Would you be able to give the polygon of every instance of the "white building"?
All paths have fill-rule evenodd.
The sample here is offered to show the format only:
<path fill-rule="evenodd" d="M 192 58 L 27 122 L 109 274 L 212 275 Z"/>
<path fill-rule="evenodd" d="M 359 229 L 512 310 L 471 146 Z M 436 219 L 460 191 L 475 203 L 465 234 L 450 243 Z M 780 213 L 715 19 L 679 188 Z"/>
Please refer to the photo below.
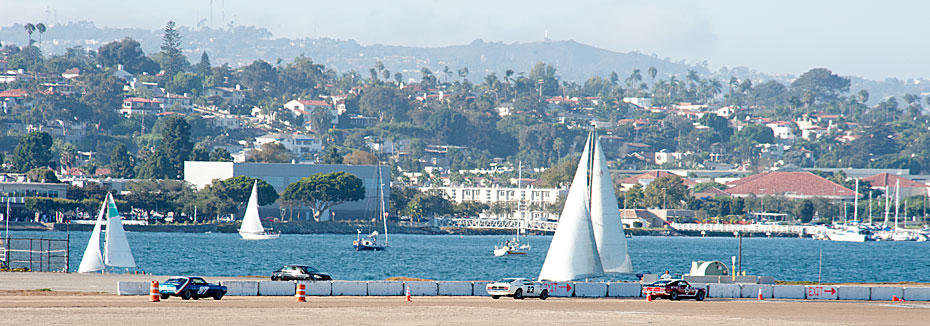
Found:
<path fill-rule="evenodd" d="M 325 110 L 332 118 L 329 122 L 334 125 L 338 124 L 339 120 L 339 112 L 333 105 L 326 101 L 320 100 L 301 100 L 299 99 L 290 101 L 284 105 L 284 108 L 290 111 L 297 116 L 308 116 L 312 114 L 314 110 L 321 109 Z"/>
<path fill-rule="evenodd" d="M 280 143 L 287 149 L 292 152 L 299 155 L 322 151 L 322 141 L 318 139 L 309 136 L 298 134 L 271 133 L 266 135 L 258 137 L 255 140 L 258 148 L 267 143 Z"/>
<path fill-rule="evenodd" d="M 796 137 L 792 130 L 792 123 L 788 121 L 774 121 L 764 124 L 768 127 L 773 130 L 774 137 L 778 139 L 789 140 L 794 140 Z"/>
<path fill-rule="evenodd" d="M 218 96 L 225 100 L 228 104 L 233 105 L 241 105 L 245 100 L 245 91 L 241 89 L 241 86 L 237 84 L 235 88 L 225 87 L 211 87 L 206 89 L 205 92 L 207 97 Z"/>
<path fill-rule="evenodd" d="M 138 97 L 132 97 L 124 100 L 120 111 L 124 116 L 143 115 L 148 115 L 157 114 L 163 112 L 161 101 L 151 100 Z"/>
<path fill-rule="evenodd" d="M 164 95 L 159 95 L 154 97 L 153 99 L 162 103 L 161 105 L 163 109 L 178 108 L 187 111 L 191 111 L 193 108 L 192 99 L 186 94 L 182 95 L 167 93 Z"/>
<path fill-rule="evenodd" d="M 505 216 L 496 216 L 500 218 L 524 218 L 528 217 L 535 220 L 557 219 L 557 215 L 547 213 L 549 206 L 555 203 L 559 197 L 567 195 L 567 190 L 563 189 L 526 187 L 521 188 L 496 186 L 490 187 L 448 186 L 442 187 L 425 187 L 417 188 L 421 191 L 439 190 L 452 202 L 459 203 L 470 201 L 478 202 L 490 205 L 499 204 L 512 204 L 516 211 Z M 519 207 L 525 208 L 521 213 Z"/>

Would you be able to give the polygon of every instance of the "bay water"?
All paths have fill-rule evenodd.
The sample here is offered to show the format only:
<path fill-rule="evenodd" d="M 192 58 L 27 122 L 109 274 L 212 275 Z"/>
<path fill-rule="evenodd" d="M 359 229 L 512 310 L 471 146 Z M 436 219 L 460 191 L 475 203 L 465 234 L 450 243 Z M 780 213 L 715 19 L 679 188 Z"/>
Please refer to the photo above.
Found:
<path fill-rule="evenodd" d="M 390 247 L 384 252 L 356 252 L 351 245 L 356 236 L 339 234 L 283 235 L 277 240 L 251 241 L 241 240 L 238 234 L 217 233 L 205 234 L 141 232 L 128 232 L 127 236 L 139 269 L 158 275 L 238 276 L 254 275 L 269 276 L 272 271 L 286 264 L 300 264 L 312 266 L 342 280 L 382 280 L 389 277 L 400 276 L 439 280 L 492 280 L 507 277 L 537 277 L 544 260 L 552 236 L 529 236 L 523 241 L 533 246 L 528 255 L 493 256 L 493 247 L 509 237 L 503 236 L 416 235 L 390 234 Z M 749 275 L 774 276 L 777 280 L 800 281 L 817 281 L 820 274 L 824 282 L 930 282 L 930 242 L 879 242 L 851 243 L 792 238 L 743 238 L 742 268 Z M 738 254 L 738 239 L 730 237 L 659 237 L 646 236 L 627 239 L 635 273 L 661 273 L 669 269 L 673 275 L 688 273 L 693 260 L 719 260 L 730 266 L 731 257 Z M 70 232 L 70 272 L 76 271 L 90 236 L 90 232 Z M 11 237 L 65 239 L 65 232 L 11 231 Z M 636 280 L 633 275 L 608 275 L 595 280 Z M 823 252 L 821 273 L 820 256 Z"/>

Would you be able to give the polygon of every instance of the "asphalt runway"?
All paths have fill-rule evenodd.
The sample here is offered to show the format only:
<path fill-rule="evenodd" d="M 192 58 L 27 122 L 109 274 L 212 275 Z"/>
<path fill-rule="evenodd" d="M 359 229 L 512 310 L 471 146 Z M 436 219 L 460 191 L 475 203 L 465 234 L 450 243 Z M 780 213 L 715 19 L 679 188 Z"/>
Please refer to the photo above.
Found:
<path fill-rule="evenodd" d="M 293 297 L 227 297 L 219 301 L 205 299 L 184 301 L 175 297 L 156 303 L 149 302 L 147 296 L 123 296 L 81 293 L 18 292 L 7 290 L 0 292 L 0 324 L 7 325 L 129 325 L 158 324 L 213 325 L 293 325 L 310 323 L 328 325 L 520 325 L 610 324 L 715 325 L 927 325 L 930 320 L 930 302 L 882 302 L 786 300 L 708 300 L 703 302 L 658 300 L 651 302 L 639 299 L 596 299 L 562 298 L 516 300 L 509 298 L 494 300 L 487 297 L 414 297 L 412 302 L 405 302 L 404 297 L 308 297 L 306 303 L 296 302 Z"/>

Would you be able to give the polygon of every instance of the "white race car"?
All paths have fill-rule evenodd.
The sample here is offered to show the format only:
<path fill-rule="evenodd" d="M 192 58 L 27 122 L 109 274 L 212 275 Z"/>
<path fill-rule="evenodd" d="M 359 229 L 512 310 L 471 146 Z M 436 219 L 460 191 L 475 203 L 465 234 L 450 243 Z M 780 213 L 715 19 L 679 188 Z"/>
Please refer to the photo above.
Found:
<path fill-rule="evenodd" d="M 526 297 L 537 297 L 545 301 L 549 295 L 548 290 L 542 283 L 523 278 L 506 278 L 499 281 L 488 284 L 486 287 L 488 294 L 491 295 L 492 299 L 498 299 L 502 296 L 511 296 L 515 299 L 523 299 Z"/>

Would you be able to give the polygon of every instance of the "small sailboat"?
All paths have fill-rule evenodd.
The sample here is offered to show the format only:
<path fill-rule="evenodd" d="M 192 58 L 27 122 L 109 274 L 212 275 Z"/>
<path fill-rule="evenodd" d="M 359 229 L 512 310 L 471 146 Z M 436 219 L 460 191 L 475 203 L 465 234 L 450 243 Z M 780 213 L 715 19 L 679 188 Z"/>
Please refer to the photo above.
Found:
<path fill-rule="evenodd" d="M 605 273 L 632 273 L 632 267 L 622 226 L 613 185 L 606 162 L 606 158 L 593 130 L 587 140 L 568 194 L 567 198 L 538 279 L 553 281 L 569 281 L 577 279 L 601 276 Z"/>
<path fill-rule="evenodd" d="M 531 248 L 531 244 L 521 243 L 520 236 L 520 229 L 518 229 L 516 235 L 511 239 L 506 240 L 501 243 L 495 246 L 493 251 L 494 255 L 498 257 L 508 255 L 525 255 Z"/>
<path fill-rule="evenodd" d="M 386 221 L 388 216 L 386 209 L 386 204 L 384 198 L 384 185 L 382 180 L 380 161 L 377 169 L 379 174 L 377 175 L 379 182 L 378 192 L 379 196 L 379 214 L 382 218 L 384 230 L 384 242 L 379 244 L 377 237 L 379 235 L 377 231 L 374 231 L 366 237 L 362 238 L 360 229 L 357 229 L 357 239 L 353 243 L 353 247 L 358 251 L 384 251 L 388 246 L 388 230 Z"/>
<path fill-rule="evenodd" d="M 280 237 L 280 233 L 273 233 L 266 231 L 261 222 L 258 211 L 258 206 L 257 181 L 254 182 L 251 193 L 239 232 L 240 236 L 245 240 L 257 240 L 276 239 Z"/>
<path fill-rule="evenodd" d="M 88 273 L 102 271 L 107 267 L 135 268 L 136 266 L 116 205 L 111 194 L 108 193 L 104 201 L 98 214 L 96 222 L 89 241 L 82 258 L 78 271 L 80 273 Z M 100 244 L 100 235 L 104 221 L 104 216 L 106 216 L 106 233 L 103 253 L 101 253 Z"/>

